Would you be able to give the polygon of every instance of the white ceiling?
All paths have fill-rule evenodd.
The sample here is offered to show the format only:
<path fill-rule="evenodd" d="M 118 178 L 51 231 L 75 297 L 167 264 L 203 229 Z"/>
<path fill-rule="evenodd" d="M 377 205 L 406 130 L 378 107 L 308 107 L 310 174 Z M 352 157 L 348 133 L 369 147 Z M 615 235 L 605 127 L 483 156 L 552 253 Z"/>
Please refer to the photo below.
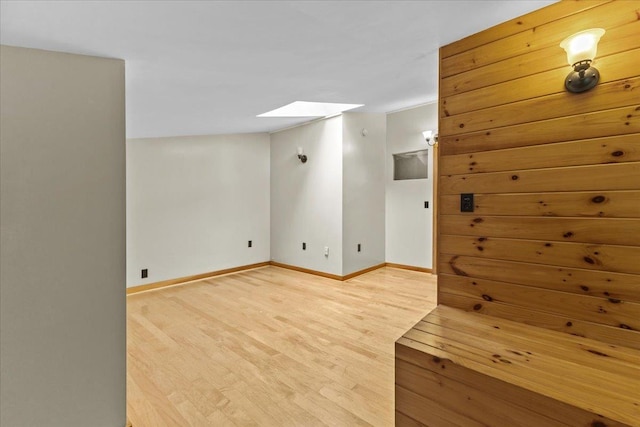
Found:
<path fill-rule="evenodd" d="M 140 137 L 236 133 L 271 131 L 306 121 L 302 119 L 258 118 L 254 116 L 297 100 L 366 104 L 355 111 L 388 112 L 432 101 L 437 98 L 437 64 L 439 47 L 499 23 L 550 4 L 554 0 L 478 1 L 125 1 L 5 1 L 0 2 L 0 40 L 3 44 L 126 59 L 127 137 Z"/>

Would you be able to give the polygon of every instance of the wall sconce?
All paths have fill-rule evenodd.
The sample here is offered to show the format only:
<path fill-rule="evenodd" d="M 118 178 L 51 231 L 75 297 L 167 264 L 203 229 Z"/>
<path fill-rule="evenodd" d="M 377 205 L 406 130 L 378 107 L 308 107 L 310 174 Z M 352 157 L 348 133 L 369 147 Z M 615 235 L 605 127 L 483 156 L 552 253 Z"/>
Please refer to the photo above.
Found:
<path fill-rule="evenodd" d="M 434 146 L 438 141 L 438 134 L 433 132 L 432 130 L 427 130 L 422 132 L 422 134 L 428 146 Z"/>
<path fill-rule="evenodd" d="M 299 160 L 303 163 L 306 163 L 307 161 L 307 156 L 303 154 L 303 149 L 302 147 L 298 147 L 297 150 L 297 156 Z"/>
<path fill-rule="evenodd" d="M 596 86 L 599 80 L 600 75 L 597 69 L 590 66 L 595 58 L 597 50 L 597 45 L 605 30 L 600 28 L 593 28 L 573 34 L 562 41 L 560 45 L 566 52 L 569 64 L 573 67 L 573 71 L 569 73 L 565 80 L 565 87 L 569 92 L 578 93 L 586 91 Z"/>

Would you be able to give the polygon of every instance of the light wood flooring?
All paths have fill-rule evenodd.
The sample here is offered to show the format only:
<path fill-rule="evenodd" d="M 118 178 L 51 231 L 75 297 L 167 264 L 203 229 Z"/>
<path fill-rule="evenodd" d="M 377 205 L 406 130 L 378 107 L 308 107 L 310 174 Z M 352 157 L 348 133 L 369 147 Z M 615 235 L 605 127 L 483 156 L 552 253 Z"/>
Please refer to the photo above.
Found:
<path fill-rule="evenodd" d="M 436 295 L 435 275 L 386 267 L 343 282 L 271 266 L 174 287 L 127 296 L 128 353 L 127 404 L 128 416 L 133 427 L 192 426 L 357 426 L 361 425 L 390 426 L 394 425 L 394 341 L 435 307 Z"/>

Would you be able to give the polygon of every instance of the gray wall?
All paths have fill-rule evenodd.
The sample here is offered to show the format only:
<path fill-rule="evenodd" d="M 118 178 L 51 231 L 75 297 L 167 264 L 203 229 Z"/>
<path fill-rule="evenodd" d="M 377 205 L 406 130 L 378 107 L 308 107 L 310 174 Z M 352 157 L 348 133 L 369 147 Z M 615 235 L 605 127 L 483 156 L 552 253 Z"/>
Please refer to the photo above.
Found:
<path fill-rule="evenodd" d="M 127 140 L 127 286 L 134 286 L 268 261 L 270 257 L 270 139 L 267 133 L 195 136 L 137 139 Z M 148 269 L 148 278 L 141 279 L 142 268 Z M 252 240 L 252 248 L 248 247 L 248 240 Z"/>
<path fill-rule="evenodd" d="M 273 261 L 342 276 L 342 116 L 317 121 L 290 129 L 271 134 L 271 257 Z M 308 158 L 307 163 L 301 163 L 297 156 L 297 147 L 302 147 Z M 329 256 L 325 258 L 324 251 L 325 246 L 329 247 Z M 302 251 L 302 242 L 307 243 L 307 249 Z"/>
<path fill-rule="evenodd" d="M 125 422 L 126 377 L 125 282 L 125 134 L 124 61 L 2 46 L 0 57 L 0 150 L 0 226 L 0 338 L 0 424 L 7 427 L 38 426 L 123 426 Z"/>
<path fill-rule="evenodd" d="M 429 130 L 437 131 L 437 103 L 419 106 L 387 115 L 386 182 L 385 196 L 386 200 L 386 262 L 432 269 L 433 230 L 433 214 L 436 202 L 433 196 L 433 172 L 434 152 L 433 147 L 429 147 L 423 137 L 422 131 Z M 428 149 L 428 179 L 403 180 L 393 181 L 393 154 Z M 424 201 L 429 201 L 429 209 L 424 208 Z"/>
<path fill-rule="evenodd" d="M 386 118 L 385 114 L 344 113 L 343 119 L 343 275 L 347 275 L 385 262 L 385 162 Z M 361 252 L 357 252 L 357 244 L 361 243 Z M 363 129 L 367 130 L 365 137 L 362 133 Z"/>

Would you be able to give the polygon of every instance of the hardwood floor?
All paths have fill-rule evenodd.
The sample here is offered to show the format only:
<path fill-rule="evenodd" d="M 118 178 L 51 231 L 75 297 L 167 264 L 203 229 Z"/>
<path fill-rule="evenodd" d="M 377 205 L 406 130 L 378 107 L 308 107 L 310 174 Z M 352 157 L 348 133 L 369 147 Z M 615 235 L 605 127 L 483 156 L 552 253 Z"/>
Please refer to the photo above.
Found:
<path fill-rule="evenodd" d="M 436 292 L 435 275 L 386 267 L 343 282 L 271 266 L 183 285 L 127 296 L 128 346 L 127 411 L 133 427 L 190 426 L 357 426 L 361 425 L 392 426 L 394 422 L 394 341 L 435 307 Z"/>

